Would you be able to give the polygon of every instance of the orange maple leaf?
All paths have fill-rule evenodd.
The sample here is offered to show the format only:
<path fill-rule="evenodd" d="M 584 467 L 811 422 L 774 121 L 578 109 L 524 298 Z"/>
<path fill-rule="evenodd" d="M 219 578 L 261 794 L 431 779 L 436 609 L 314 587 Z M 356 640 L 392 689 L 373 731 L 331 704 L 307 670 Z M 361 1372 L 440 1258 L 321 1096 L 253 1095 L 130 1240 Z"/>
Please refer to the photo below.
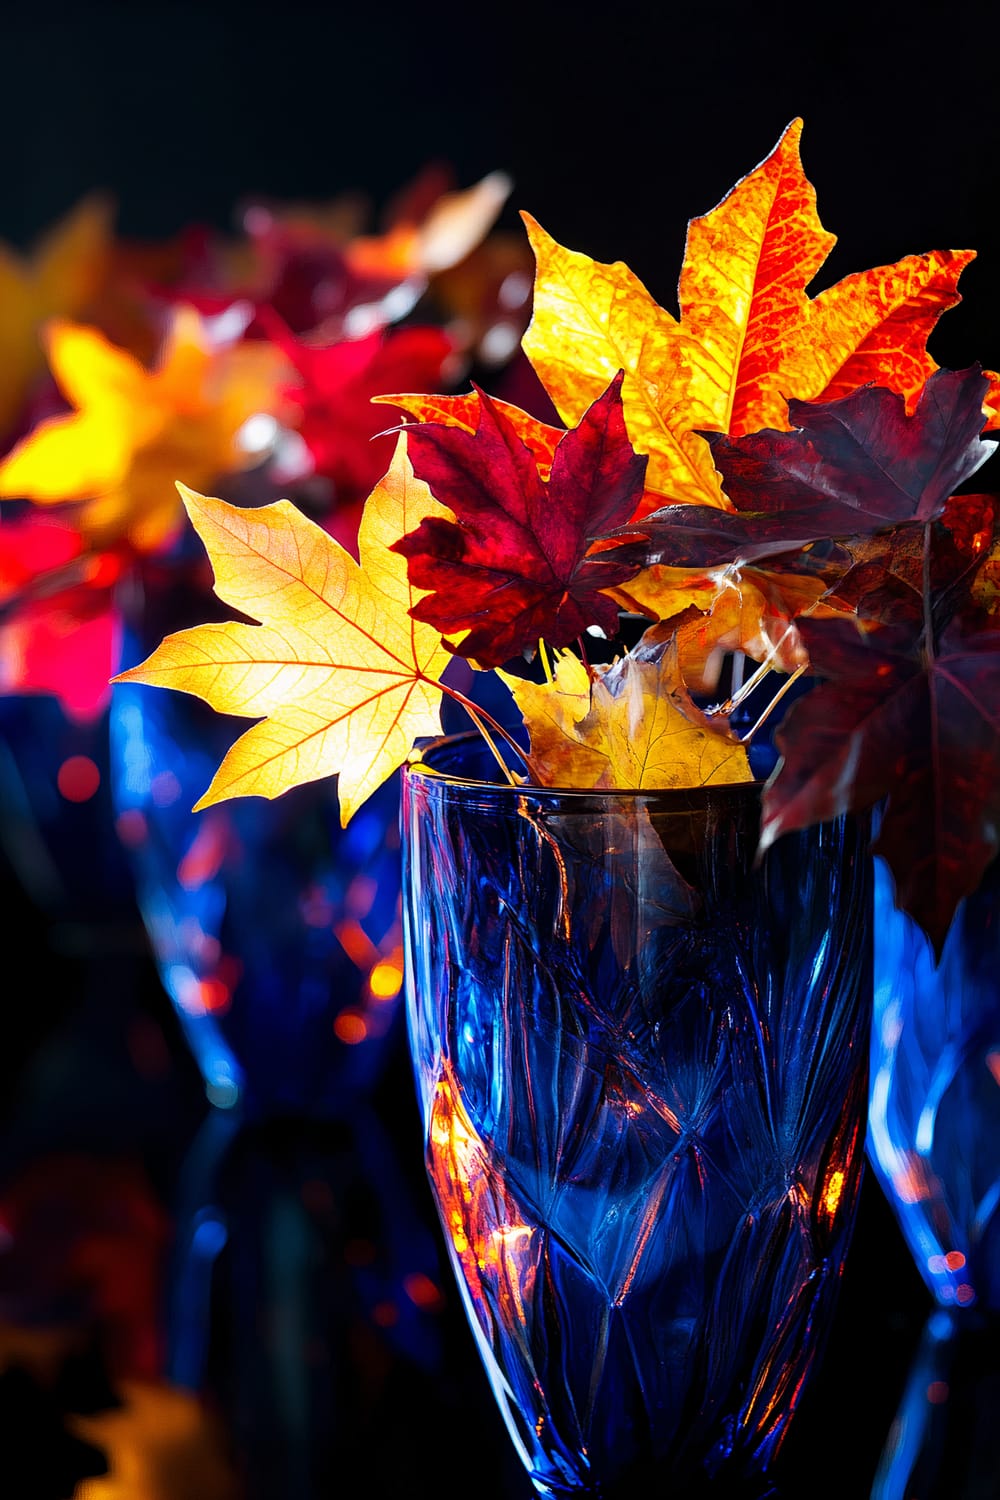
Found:
<path fill-rule="evenodd" d="M 478 392 L 473 391 L 456 395 L 412 393 L 389 395 L 380 394 L 371 398 L 373 403 L 398 407 L 419 422 L 435 422 L 459 427 L 474 434 L 478 425 L 481 408 Z M 566 431 L 546 423 L 510 403 L 494 399 L 493 404 L 513 426 L 518 436 L 527 446 L 538 464 L 540 476 L 546 478 L 550 470 L 556 447 Z"/>
<path fill-rule="evenodd" d="M 45 370 L 45 355 L 39 332 L 51 317 L 78 318 L 87 311 L 103 289 L 110 271 L 113 246 L 110 203 L 101 196 L 86 197 L 44 236 L 27 257 L 0 243 L 0 439 L 9 434 L 28 398 L 33 382 Z"/>
<path fill-rule="evenodd" d="M 936 251 L 853 275 L 811 299 L 806 292 L 836 242 L 817 218 L 814 190 L 803 172 L 799 151 L 802 120 L 789 124 L 771 154 L 737 184 L 711 212 L 690 221 L 679 287 L 680 321 L 658 305 L 637 277 L 621 262 L 605 265 L 560 246 L 527 213 L 523 216 L 536 257 L 534 308 L 523 346 L 565 423 L 572 425 L 618 369 L 626 370 L 623 398 L 630 437 L 637 450 L 649 455 L 646 511 L 668 501 L 726 506 L 702 429 L 741 435 L 767 427 L 788 429 L 787 399 L 828 400 L 873 381 L 900 391 L 911 407 L 935 365 L 925 343 L 941 313 L 960 300 L 956 282 L 974 251 Z"/>
<path fill-rule="evenodd" d="M 291 375 L 283 354 L 262 340 L 214 347 L 204 322 L 192 308 L 175 309 L 158 361 L 151 370 L 106 339 L 96 328 L 62 321 L 49 323 L 44 339 L 55 380 L 74 411 L 43 421 L 22 440 L 0 465 L 0 498 L 26 498 L 42 506 L 76 504 L 78 527 L 89 549 L 109 548 L 125 538 L 137 551 L 151 551 L 164 543 L 184 519 L 173 481 L 181 472 L 205 487 L 223 474 L 252 466 L 260 456 L 239 443 L 240 430 L 251 416 L 276 410 L 281 386 Z"/>
<path fill-rule="evenodd" d="M 457 266 L 478 246 L 491 228 L 511 192 L 512 184 L 507 174 L 494 170 L 468 189 L 443 192 L 421 218 L 404 216 L 381 235 L 357 235 L 344 246 L 344 255 L 354 272 L 370 275 L 386 275 L 402 279 L 412 277 L 427 278 Z"/>
<path fill-rule="evenodd" d="M 412 473 L 401 434 L 391 468 L 366 502 L 358 536 L 359 562 L 287 500 L 258 508 L 240 508 L 179 486 L 189 514 L 212 560 L 218 597 L 261 624 L 232 621 L 200 625 L 167 637 L 146 661 L 115 678 L 185 691 L 205 699 L 216 711 L 260 720 L 231 747 L 196 810 L 235 796 L 257 795 L 272 799 L 293 786 L 336 774 L 343 823 L 407 757 L 416 738 L 440 733 L 441 675 L 452 658 L 436 629 L 413 620 L 408 612 L 419 595 L 407 582 L 405 559 L 389 549 L 400 537 L 443 510 Z"/>

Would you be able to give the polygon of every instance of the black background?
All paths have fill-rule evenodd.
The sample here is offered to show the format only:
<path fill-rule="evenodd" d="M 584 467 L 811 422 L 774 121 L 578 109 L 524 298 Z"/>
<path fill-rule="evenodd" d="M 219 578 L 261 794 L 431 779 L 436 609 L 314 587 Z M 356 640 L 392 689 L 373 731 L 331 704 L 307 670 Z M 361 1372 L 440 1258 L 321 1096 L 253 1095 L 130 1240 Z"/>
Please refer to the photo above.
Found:
<path fill-rule="evenodd" d="M 769 151 L 792 117 L 804 117 L 802 154 L 824 224 L 839 240 L 813 291 L 849 272 L 935 248 L 975 248 L 979 256 L 962 278 L 963 304 L 945 315 L 929 346 L 942 365 L 1000 367 L 1000 241 L 996 205 L 1000 176 L 1000 116 L 994 107 L 997 57 L 994 6 L 806 5 L 666 5 L 328 4 L 105 4 L 6 6 L 0 26 L 0 237 L 23 248 L 94 187 L 115 194 L 122 234 L 157 239 L 195 221 L 231 228 L 237 202 L 248 194 L 321 201 L 358 187 L 382 203 L 431 159 L 448 160 L 462 186 L 499 166 L 515 180 L 505 224 L 525 207 L 562 243 L 603 260 L 624 259 L 672 311 L 687 219 L 708 210 Z M 12 1016 L 4 1062 L 4 1173 L 13 1173 L 34 1150 L 135 1151 L 167 1209 L 181 1161 L 205 1110 L 196 1078 L 124 897 L 122 927 L 108 953 L 67 942 L 35 908 L 4 856 L 5 981 Z M 818 1485 L 850 1500 L 865 1500 L 925 1311 L 926 1294 L 870 1177 L 830 1347 L 786 1450 L 786 1495 L 804 1500 Z M 451 1475 L 445 1488 L 484 1497 L 511 1493 L 494 1412 L 470 1358 L 464 1454 L 482 1442 L 480 1473 Z M 124 1039 L 136 1016 L 152 1019 L 167 1041 L 172 1067 L 156 1087 L 136 1077 Z M 452 1433 L 414 1432 L 410 1493 L 440 1494 Z M 28 990 L 18 976 L 22 952 L 33 953 Z M 399 1110 L 409 1129 L 409 1098 Z"/>

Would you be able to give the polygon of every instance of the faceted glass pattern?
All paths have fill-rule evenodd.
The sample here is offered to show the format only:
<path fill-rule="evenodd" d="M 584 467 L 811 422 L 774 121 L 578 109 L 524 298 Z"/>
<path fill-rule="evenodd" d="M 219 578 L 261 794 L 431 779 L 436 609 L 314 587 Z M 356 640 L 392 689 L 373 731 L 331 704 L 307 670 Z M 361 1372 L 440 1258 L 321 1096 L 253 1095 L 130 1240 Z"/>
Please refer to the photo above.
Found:
<path fill-rule="evenodd" d="M 111 757 L 116 828 L 129 856 L 138 902 L 159 970 L 214 1104 L 258 1116 L 343 1117 L 373 1089 L 394 1046 L 403 1044 L 398 775 L 383 785 L 343 830 L 334 780 L 328 779 L 292 789 L 277 800 L 244 796 L 192 813 L 231 743 L 248 728 L 248 720 L 219 715 L 193 695 L 123 682 L 114 687 L 110 716 Z M 128 614 L 122 660 L 128 665 L 143 659 L 165 634 L 220 612 L 221 608 L 184 561 L 163 567 Z"/>
<path fill-rule="evenodd" d="M 848 819 L 779 840 L 757 868 L 759 786 L 647 794 L 570 792 L 491 785 L 490 763 L 473 738 L 456 737 L 430 748 L 403 776 L 405 970 L 409 1034 L 425 1135 L 426 1166 L 466 1311 L 508 1430 L 538 1493 L 557 1497 L 695 1493 L 702 1482 L 765 1473 L 781 1441 L 830 1321 L 853 1221 L 862 1168 L 870 1020 L 870 869 L 865 828 Z"/>
<path fill-rule="evenodd" d="M 869 1156 L 929 1290 L 941 1307 L 1000 1311 L 1000 901 L 1000 861 L 989 867 L 978 889 L 959 906 L 937 963 L 928 939 L 909 916 L 895 908 L 892 876 L 882 860 L 875 860 L 875 968 Z"/>

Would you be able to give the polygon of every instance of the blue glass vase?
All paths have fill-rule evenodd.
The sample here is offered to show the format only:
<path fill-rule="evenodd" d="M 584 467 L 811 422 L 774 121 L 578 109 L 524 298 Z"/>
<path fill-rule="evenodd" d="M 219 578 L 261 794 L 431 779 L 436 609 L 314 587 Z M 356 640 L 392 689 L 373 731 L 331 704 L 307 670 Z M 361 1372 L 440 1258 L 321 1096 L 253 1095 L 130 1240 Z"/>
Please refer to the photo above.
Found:
<path fill-rule="evenodd" d="M 959 906 L 937 963 L 930 942 L 915 922 L 895 906 L 893 879 L 883 860 L 875 859 L 874 1015 L 868 1150 L 874 1169 L 935 1304 L 947 1310 L 1000 1313 L 1000 946 L 1000 861 L 989 867 L 979 888 Z"/>
<path fill-rule="evenodd" d="M 768 1475 L 830 1322 L 853 1223 L 862 1169 L 870 1022 L 870 871 L 866 828 L 849 818 L 778 840 L 758 867 L 759 784 L 669 793 L 591 793 L 492 785 L 491 761 L 474 737 L 454 737 L 429 748 L 403 775 L 403 833 L 407 1016 L 429 1179 L 470 1325 L 509 1433 L 537 1494 L 549 1496 L 734 1493 Z"/>
<path fill-rule="evenodd" d="M 200 700 L 186 694 L 125 682 L 115 686 L 109 718 L 115 821 L 134 873 L 136 895 L 162 982 L 172 1000 L 214 1106 L 237 1109 L 247 1123 L 265 1118 L 342 1119 L 371 1094 L 396 1039 L 402 1046 L 399 777 L 385 783 L 343 830 L 332 779 L 293 789 L 276 800 L 245 796 L 193 813 L 228 748 L 248 728 L 248 720 L 217 714 Z M 141 662 L 168 633 L 221 615 L 190 538 L 177 557 L 150 567 L 133 599 L 124 602 L 124 665 Z"/>
<path fill-rule="evenodd" d="M 977 890 L 959 905 L 938 959 L 921 928 L 895 905 L 894 882 L 883 860 L 875 858 L 875 924 L 871 1092 L 867 1149 L 874 1171 L 928 1293 L 930 1310 L 872 1491 L 873 1500 L 986 1500 L 997 1493 L 1000 1453 L 995 1417 L 1000 1365 L 996 1354 L 1000 1325 L 1000 861 L 991 864 Z"/>

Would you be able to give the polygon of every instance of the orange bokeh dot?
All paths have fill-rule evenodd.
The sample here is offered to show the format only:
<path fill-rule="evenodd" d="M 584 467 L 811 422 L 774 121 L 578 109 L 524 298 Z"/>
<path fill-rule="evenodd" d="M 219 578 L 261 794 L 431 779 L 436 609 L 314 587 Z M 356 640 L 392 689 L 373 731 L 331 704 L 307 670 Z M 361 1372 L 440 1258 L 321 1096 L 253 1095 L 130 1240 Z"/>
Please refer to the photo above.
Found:
<path fill-rule="evenodd" d="M 97 792 L 101 779 L 99 769 L 93 760 L 83 755 L 76 755 L 67 758 L 60 766 L 57 775 L 57 784 L 60 794 L 70 802 L 81 803 L 90 799 Z"/>
<path fill-rule="evenodd" d="M 334 1022 L 334 1031 L 339 1040 L 349 1045 L 355 1045 L 365 1040 L 367 1033 L 367 1026 L 363 1017 L 358 1012 L 349 1010 L 341 1013 Z"/>
<path fill-rule="evenodd" d="M 430 1277 L 423 1273 L 415 1272 L 407 1275 L 404 1279 L 404 1290 L 415 1306 L 424 1310 L 440 1310 L 444 1304 L 444 1297 L 442 1291 Z"/>

